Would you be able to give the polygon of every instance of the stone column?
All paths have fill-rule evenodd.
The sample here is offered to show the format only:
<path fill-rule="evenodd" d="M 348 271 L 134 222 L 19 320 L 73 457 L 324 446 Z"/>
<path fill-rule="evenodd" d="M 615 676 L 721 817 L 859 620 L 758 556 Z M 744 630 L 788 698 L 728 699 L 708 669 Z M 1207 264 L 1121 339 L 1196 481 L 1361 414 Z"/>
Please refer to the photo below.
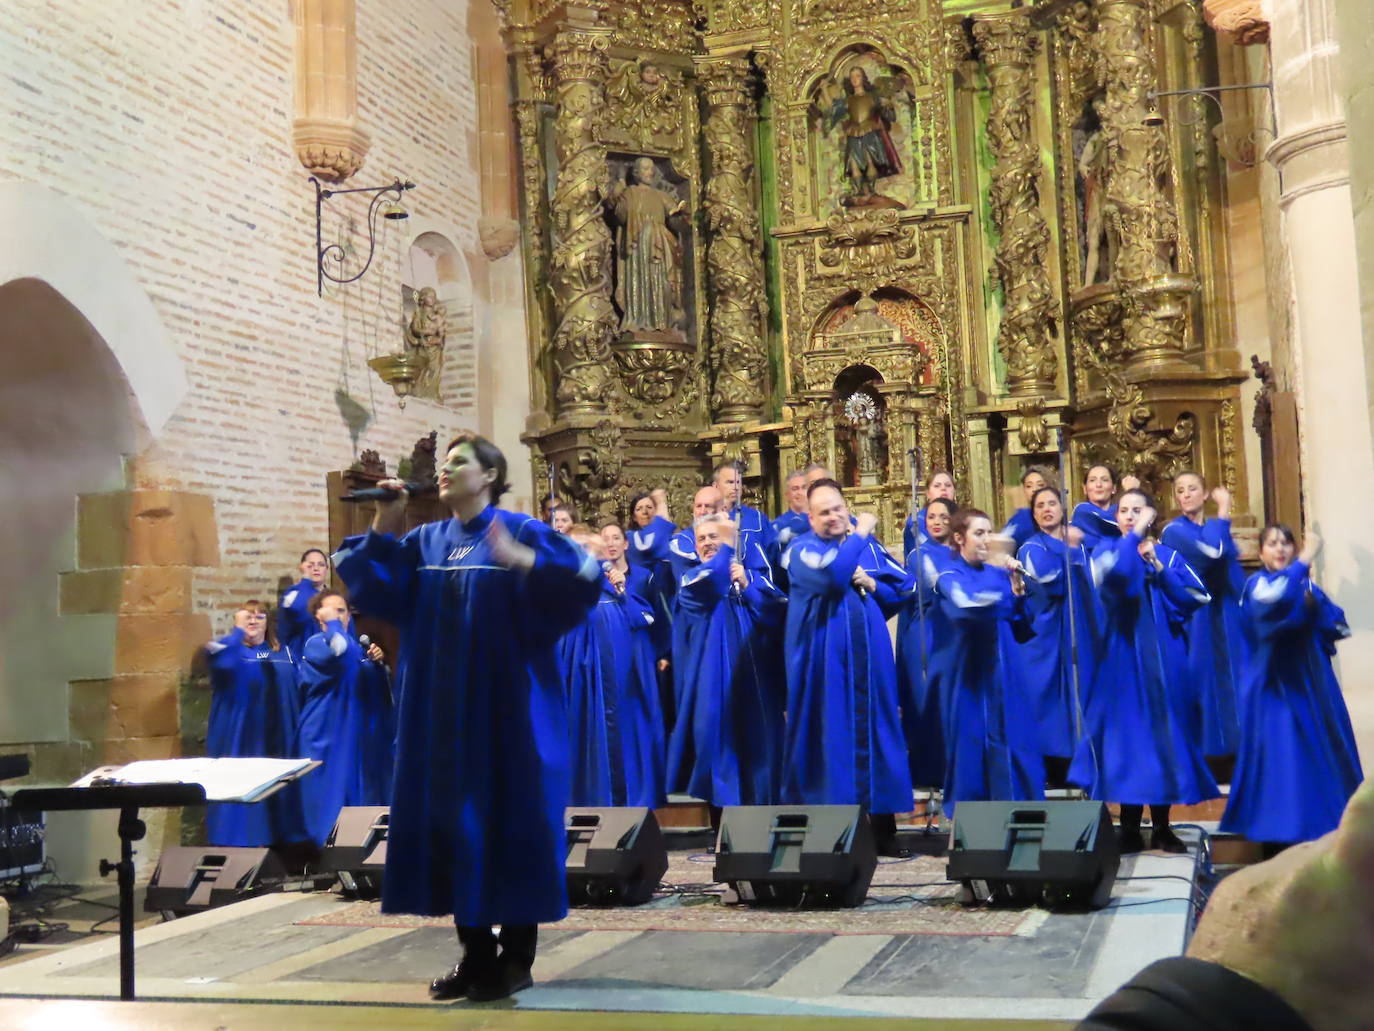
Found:
<path fill-rule="evenodd" d="M 1374 510 L 1374 443 L 1370 429 L 1370 401 L 1362 327 L 1346 119 L 1332 0 L 1265 0 L 1270 26 L 1278 138 L 1265 155 L 1280 171 L 1284 242 L 1291 256 L 1293 325 L 1306 523 L 1327 542 L 1316 572 L 1318 581 L 1345 610 L 1354 635 L 1337 651 L 1340 676 L 1365 761 L 1374 761 L 1374 576 L 1370 575 L 1369 511 Z"/>
<path fill-rule="evenodd" d="M 571 27 L 559 32 L 552 49 L 554 84 L 558 100 L 554 128 L 559 170 L 551 207 L 553 245 L 547 280 L 554 299 L 555 321 L 552 343 L 556 377 L 555 400 L 558 414 L 604 415 L 615 388 L 611 342 L 618 324 L 611 300 L 612 237 L 602 211 L 608 184 L 606 152 L 598 130 L 604 110 L 609 30 L 593 27 Z"/>
<path fill-rule="evenodd" d="M 351 176 L 361 167 L 370 145 L 370 137 L 357 122 L 355 0 L 291 0 L 295 31 L 295 118 L 293 124 L 293 140 L 299 160 L 314 175 L 337 183 Z"/>
<path fill-rule="evenodd" d="M 1194 280 L 1175 274 L 1175 253 L 1178 235 L 1177 214 L 1164 185 L 1169 174 L 1167 142 L 1164 127 L 1145 124 L 1153 106 L 1149 95 L 1158 88 L 1156 71 L 1150 46 L 1153 0 L 1101 0 L 1098 6 L 1098 29 L 1093 39 L 1098 79 L 1105 87 L 1098 109 L 1103 127 L 1105 154 L 1104 220 L 1109 234 L 1118 242 L 1111 276 L 1121 301 L 1127 358 L 1133 368 L 1177 363 L 1181 359 Z"/>
<path fill-rule="evenodd" d="M 995 261 L 1005 296 L 997 344 L 1007 367 L 1007 390 L 1013 395 L 1051 395 L 1055 393 L 1057 364 L 1050 326 L 1055 304 L 1047 270 L 1049 228 L 1040 210 L 1041 160 L 1033 122 L 1032 68 L 1038 42 L 1023 11 L 1006 16 L 977 18 L 972 31 L 991 86 L 991 103 L 987 126 L 987 141 L 995 159 L 990 192 L 991 213 L 1000 235 Z"/>
<path fill-rule="evenodd" d="M 740 56 L 698 60 L 697 71 L 708 107 L 703 133 L 711 164 L 711 176 L 705 185 L 705 211 L 708 231 L 707 270 L 710 289 L 710 365 L 713 377 L 710 403 L 714 422 L 738 422 L 762 418 L 766 387 L 765 298 L 761 234 L 754 201 L 753 175 L 755 167 L 752 142 L 753 84 L 749 62 Z"/>

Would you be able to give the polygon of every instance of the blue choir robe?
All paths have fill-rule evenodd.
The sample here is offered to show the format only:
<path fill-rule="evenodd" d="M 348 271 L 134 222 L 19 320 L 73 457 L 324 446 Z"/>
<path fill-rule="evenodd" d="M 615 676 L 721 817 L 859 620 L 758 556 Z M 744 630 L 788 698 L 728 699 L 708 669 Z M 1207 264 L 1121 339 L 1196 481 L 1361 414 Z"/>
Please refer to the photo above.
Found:
<path fill-rule="evenodd" d="M 309 612 L 309 603 L 319 589 L 308 579 L 303 579 L 281 594 L 276 614 L 277 638 L 283 647 L 288 649 L 298 664 L 304 653 L 305 641 L 319 631 L 317 620 Z"/>
<path fill-rule="evenodd" d="M 950 623 L 938 602 L 935 586 L 938 576 L 953 560 L 954 554 L 948 546 L 931 539 L 918 552 L 914 549 L 906 556 L 906 566 L 914 581 L 913 590 L 898 615 L 897 662 L 902 723 L 913 783 L 920 787 L 943 787 L 945 779 L 944 709 L 938 670 L 940 663 L 937 653 L 952 642 Z"/>
<path fill-rule="evenodd" d="M 1084 534 L 1083 544 L 1091 554 L 1101 543 L 1119 540 L 1122 534 L 1115 518 L 1116 506 L 1110 501 L 1106 507 L 1100 507 L 1086 499 L 1075 507 L 1070 522 Z"/>
<path fill-rule="evenodd" d="M 1014 511 L 1002 531 L 1002 535 L 1009 537 L 1013 540 L 1017 552 L 1039 531 L 1029 507 L 1022 507 Z"/>
<path fill-rule="evenodd" d="M 737 505 L 727 514 L 739 527 L 739 537 L 738 544 L 740 552 L 746 555 L 751 554 L 755 549 L 762 554 L 768 563 L 768 572 L 770 576 L 780 560 L 780 551 L 774 526 L 760 510 L 744 505 Z M 751 562 L 745 561 L 745 566 L 751 566 Z"/>
<path fill-rule="evenodd" d="M 851 534 L 842 540 L 826 540 L 811 532 L 795 539 L 782 559 L 791 584 L 785 627 L 784 650 L 788 702 L 783 764 L 782 802 L 805 804 L 862 804 L 870 813 L 909 813 L 913 803 L 912 784 L 900 722 L 894 653 L 886 621 L 915 587 L 912 576 L 873 538 Z M 874 593 L 861 595 L 850 581 L 854 571 L 860 566 L 878 583 Z"/>
<path fill-rule="evenodd" d="M 1133 531 L 1113 541 L 1104 540 L 1091 557 L 1093 572 L 1104 614 L 1103 650 L 1098 679 L 1087 705 L 1087 733 L 1073 760 L 1068 779 L 1087 788 L 1091 798 L 1127 804 L 1193 804 L 1220 794 L 1205 762 L 1189 711 L 1194 695 L 1186 679 L 1186 617 L 1209 599 L 1201 580 L 1173 550 L 1157 543 L 1156 554 L 1164 568 L 1157 573 L 1137 552 L 1141 538 Z"/>
<path fill-rule="evenodd" d="M 1254 645 L 1244 667 L 1242 686 L 1242 732 L 1228 803 L 1220 825 L 1221 831 L 1239 833 L 1254 841 L 1293 842 L 1312 840 L 1336 828 L 1349 798 L 1363 779 L 1350 719 L 1330 661 L 1337 641 L 1350 635 L 1344 615 L 1310 579 L 1307 565 L 1295 562 L 1282 571 L 1254 573 L 1243 589 L 1242 611 Z"/>
<path fill-rule="evenodd" d="M 1172 520 L 1161 533 L 1160 540 L 1176 551 L 1198 575 L 1212 599 L 1209 603 L 1196 609 L 1188 619 L 1188 676 L 1196 691 L 1196 716 L 1204 754 L 1219 756 L 1235 754 L 1240 736 L 1238 689 L 1249 646 L 1240 611 L 1240 599 L 1245 583 L 1229 520 L 1209 519 L 1201 526 L 1181 515 Z"/>
<path fill-rule="evenodd" d="M 678 528 L 666 518 L 656 515 L 646 526 L 632 530 L 629 535 L 626 557 L 631 567 L 643 570 L 648 578 L 648 584 L 639 592 L 652 604 L 655 620 L 650 632 L 658 657 L 666 657 L 670 654 L 675 584 L 669 546 Z"/>
<path fill-rule="evenodd" d="M 583 620 L 600 595 L 601 567 L 573 542 L 530 516 L 489 507 L 466 524 L 454 518 L 417 527 L 401 539 L 373 533 L 345 540 L 335 565 L 359 610 L 394 623 L 401 630 L 397 754 L 382 904 L 384 911 L 453 916 L 458 926 L 525 925 L 558 920 L 567 913 L 564 812 L 570 789 L 564 679 L 553 654 L 557 638 Z M 535 550 L 534 567 L 527 573 L 499 567 L 489 555 L 485 536 L 497 518 L 517 541 Z"/>
<path fill-rule="evenodd" d="M 904 527 L 903 535 L 904 555 L 909 556 L 914 550 L 918 533 L 923 549 L 931 540 L 926 529 L 926 514 L 928 510 L 928 505 L 909 515 Z"/>
<path fill-rule="evenodd" d="M 324 763 L 301 780 L 301 793 L 309 836 L 322 846 L 343 806 L 389 804 L 395 737 L 394 712 L 386 668 L 367 659 L 362 645 L 336 620 L 307 640 L 299 671 L 302 697 L 297 747 L 304 756 Z"/>
<path fill-rule="evenodd" d="M 1082 737 L 1084 715 L 1096 681 L 1103 637 L 1103 616 L 1092 578 L 1087 546 L 1069 547 L 1057 538 L 1038 530 L 1021 548 L 1017 557 L 1026 571 L 1027 611 L 1034 635 L 1021 649 L 1022 676 L 1035 711 L 1042 753 L 1071 760 Z M 1066 553 L 1069 578 L 1073 585 L 1074 635 L 1070 638 L 1069 595 L 1066 589 Z M 1076 639 L 1077 659 L 1077 692 L 1072 658 Z"/>
<path fill-rule="evenodd" d="M 666 801 L 664 783 L 665 739 L 655 669 L 655 655 L 648 631 L 654 620 L 652 605 L 641 593 L 647 588 L 647 575 L 637 569 L 627 577 L 624 592 L 617 591 L 605 576 L 601 578 L 598 602 L 581 625 L 566 633 L 557 644 L 557 658 L 566 678 L 567 724 L 571 753 L 571 806 L 662 806 Z"/>
<path fill-rule="evenodd" d="M 779 802 L 784 698 L 782 670 L 772 655 L 760 655 L 757 650 L 774 644 L 777 635 L 760 631 L 778 627 L 787 599 L 762 571 L 748 572 L 748 585 L 740 593 L 732 590 L 730 569 L 736 553 L 729 545 L 685 575 L 677 590 L 678 618 L 683 626 L 679 708 L 668 751 L 669 786 L 717 806 L 773 804 Z"/>
<path fill-rule="evenodd" d="M 810 520 L 807 512 L 797 512 L 790 509 L 773 520 L 772 526 L 780 552 L 785 551 L 793 539 L 810 531 Z"/>
<path fill-rule="evenodd" d="M 205 746 L 208 757 L 267 758 L 296 758 L 295 742 L 300 712 L 296 669 L 289 649 L 274 651 L 266 643 L 253 647 L 244 643 L 244 631 L 237 627 L 226 636 L 206 646 L 212 693 Z M 213 803 L 206 806 L 207 842 L 219 846 L 268 846 L 308 840 L 303 822 L 298 785 L 292 782 L 263 801 L 249 804 Z"/>
<path fill-rule="evenodd" d="M 956 554 L 935 580 L 940 607 L 950 626 L 950 643 L 939 652 L 938 676 L 945 696 L 946 775 L 944 785 L 945 810 L 951 814 L 958 801 L 1002 799 L 1027 800 L 1043 798 L 1044 769 L 1032 706 L 1024 685 L 1018 641 L 1028 635 L 1023 598 L 1014 595 L 1007 571 L 987 565 L 975 567 Z"/>

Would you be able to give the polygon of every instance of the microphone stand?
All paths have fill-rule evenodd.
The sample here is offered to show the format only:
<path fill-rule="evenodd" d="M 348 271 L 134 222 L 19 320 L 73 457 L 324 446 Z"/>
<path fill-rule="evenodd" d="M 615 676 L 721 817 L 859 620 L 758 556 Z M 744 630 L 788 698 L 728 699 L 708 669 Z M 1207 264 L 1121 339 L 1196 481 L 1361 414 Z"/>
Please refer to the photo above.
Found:
<path fill-rule="evenodd" d="M 1076 624 L 1076 603 L 1071 571 L 1072 567 L 1070 545 L 1067 532 L 1069 527 L 1066 491 L 1061 490 L 1062 503 L 1060 533 L 1064 547 L 1064 570 L 1067 612 L 1069 623 L 1071 683 L 1073 703 L 1075 746 L 1083 739 L 1082 713 L 1078 639 Z M 1057 443 L 1061 480 L 1065 480 L 1068 474 L 1067 449 L 1064 427 L 1060 425 L 1057 429 Z"/>
<path fill-rule="evenodd" d="M 736 459 L 733 463 L 733 467 L 736 474 L 738 496 L 735 503 L 733 516 L 736 532 L 736 552 L 742 566 L 744 553 L 742 527 L 743 492 L 744 488 L 743 479 L 744 472 L 742 460 Z M 739 582 L 731 578 L 731 591 L 733 596 L 738 599 L 742 596 L 743 589 Z"/>
<path fill-rule="evenodd" d="M 928 663 L 927 629 L 924 599 L 925 579 L 922 545 L 924 526 L 920 515 L 919 484 L 923 481 L 924 465 L 922 449 L 917 445 L 908 450 L 908 459 L 910 480 L 911 518 L 917 522 L 914 528 L 914 550 L 916 558 L 916 594 L 921 685 L 922 697 L 926 696 L 929 682 Z M 942 802 L 935 799 L 936 787 L 932 785 L 927 804 L 925 833 L 936 827 L 943 809 Z"/>

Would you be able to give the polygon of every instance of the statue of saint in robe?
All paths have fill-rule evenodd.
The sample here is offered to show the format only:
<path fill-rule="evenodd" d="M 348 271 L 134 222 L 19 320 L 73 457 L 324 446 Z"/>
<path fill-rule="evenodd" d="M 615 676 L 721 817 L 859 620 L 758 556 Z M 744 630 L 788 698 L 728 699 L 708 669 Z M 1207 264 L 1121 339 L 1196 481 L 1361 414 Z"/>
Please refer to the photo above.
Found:
<path fill-rule="evenodd" d="M 652 158 L 639 157 L 632 166 L 633 184 L 617 183 L 608 198 L 613 220 L 617 223 L 615 300 L 622 314 L 621 329 L 632 334 L 642 331 L 680 335 L 684 318 L 682 299 L 682 247 L 670 224 L 673 218 L 685 212 L 686 204 L 667 188 L 659 185 L 659 174 Z"/>

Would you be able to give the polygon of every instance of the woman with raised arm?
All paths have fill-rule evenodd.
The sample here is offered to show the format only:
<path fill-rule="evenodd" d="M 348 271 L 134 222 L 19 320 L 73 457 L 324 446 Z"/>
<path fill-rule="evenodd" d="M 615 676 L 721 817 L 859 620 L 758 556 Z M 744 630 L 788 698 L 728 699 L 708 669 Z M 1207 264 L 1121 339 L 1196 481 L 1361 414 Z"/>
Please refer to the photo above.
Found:
<path fill-rule="evenodd" d="M 1039 490 L 1057 485 L 1057 478 L 1054 472 L 1046 466 L 1032 465 L 1026 468 L 1022 475 L 1021 484 L 1026 505 L 1014 511 L 1002 531 L 1002 535 L 1012 538 L 1016 553 L 1037 531 L 1037 524 L 1032 511 L 1032 499 Z"/>
<path fill-rule="evenodd" d="M 277 638 L 290 653 L 293 661 L 299 663 L 303 654 L 305 641 L 319 630 L 308 609 L 311 599 L 323 588 L 329 572 L 329 559 L 322 549 L 309 548 L 302 553 L 299 565 L 301 579 L 281 594 L 276 614 Z"/>
<path fill-rule="evenodd" d="M 945 782 L 945 752 L 944 719 L 939 678 L 934 674 L 937 652 L 948 646 L 951 639 L 949 622 L 940 606 L 936 589 L 937 578 L 955 558 L 949 546 L 950 526 L 958 506 L 946 497 L 934 498 L 925 507 L 926 541 L 907 555 L 906 566 L 915 584 L 908 603 L 899 611 L 897 637 L 898 686 L 902 709 L 902 722 L 913 783 L 917 787 L 942 789 Z"/>
<path fill-rule="evenodd" d="M 1337 642 L 1350 635 L 1344 614 L 1311 580 L 1311 565 L 1322 545 L 1319 538 L 1309 533 L 1297 558 L 1293 532 L 1284 525 L 1269 524 L 1260 536 L 1262 570 L 1252 575 L 1244 587 L 1241 609 L 1255 644 L 1243 670 L 1240 745 L 1227 806 L 1220 830 L 1243 834 L 1252 841 L 1283 844 L 1315 839 L 1337 827 L 1343 809 L 1363 777 L 1349 716 L 1331 662 Z"/>
<path fill-rule="evenodd" d="M 1084 534 L 1084 544 L 1092 553 L 1103 540 L 1111 541 L 1119 538 L 1121 534 L 1116 521 L 1116 507 L 1113 500 L 1119 487 L 1123 491 L 1136 489 L 1141 485 L 1133 475 L 1121 478 L 1119 485 L 1115 471 L 1106 465 L 1098 464 L 1090 467 L 1085 477 L 1084 488 L 1085 500 L 1075 507 L 1070 523 Z"/>
<path fill-rule="evenodd" d="M 269 624 L 267 603 L 250 599 L 234 613 L 234 627 L 227 635 L 206 645 L 212 692 L 204 753 L 210 757 L 244 757 L 297 758 L 295 743 L 300 713 L 295 656 L 280 645 Z M 262 802 L 252 804 L 210 803 L 206 811 L 207 842 L 219 846 L 278 846 L 308 841 L 300 808 L 299 785 L 291 783 Z"/>
<path fill-rule="evenodd" d="M 641 569 L 625 566 L 623 555 L 624 538 L 617 524 L 610 524 L 601 534 L 574 530 L 572 538 L 603 566 L 598 603 L 584 622 L 562 636 L 556 650 L 566 678 L 569 738 L 572 760 L 571 806 L 660 806 L 664 804 L 664 727 L 655 672 L 654 646 L 649 633 L 654 621 L 651 603 L 642 595 L 648 579 Z"/>
<path fill-rule="evenodd" d="M 1116 519 L 1119 535 L 1115 540 L 1104 538 L 1090 560 L 1105 617 L 1102 661 L 1097 684 L 1087 704 L 1087 733 L 1074 758 L 1068 779 L 1087 788 L 1091 798 L 1121 803 L 1121 851 L 1138 853 L 1145 845 L 1140 825 L 1145 804 L 1151 807 L 1152 847 L 1175 853 L 1187 848 L 1168 825 L 1171 804 L 1192 804 L 1218 796 L 1219 791 L 1205 761 L 1188 712 L 1194 694 L 1186 681 L 1186 619 L 1210 598 L 1197 574 L 1171 549 L 1147 536 L 1156 514 L 1151 498 L 1141 490 L 1129 489 L 1119 496 Z"/>
<path fill-rule="evenodd" d="M 904 554 L 909 555 L 915 547 L 918 532 L 924 545 L 929 534 L 925 519 L 929 502 L 936 498 L 944 498 L 952 502 L 956 501 L 956 489 L 955 482 L 951 473 L 942 470 L 932 473 L 925 486 L 925 493 L 927 506 L 908 516 L 903 532 Z"/>
<path fill-rule="evenodd" d="M 1024 584 L 1020 563 L 1009 554 L 1009 540 L 995 539 L 989 516 L 975 508 L 961 508 L 954 516 L 949 539 L 954 556 L 936 580 L 941 610 L 950 625 L 949 644 L 940 650 L 934 670 L 944 695 L 947 769 L 944 788 L 945 812 L 952 814 L 957 802 L 995 799 L 1026 800 L 1043 798 L 1043 762 L 1036 736 L 1035 720 L 1024 683 L 1019 644 L 1030 631 L 1024 617 Z"/>
<path fill-rule="evenodd" d="M 569 791 L 569 759 L 563 677 L 554 657 L 554 643 L 597 603 L 603 570 L 584 551 L 534 517 L 494 507 L 507 488 L 505 456 L 492 443 L 471 433 L 449 442 L 439 475 L 439 497 L 454 517 L 421 525 L 399 539 L 407 500 L 404 482 L 393 479 L 378 484 L 397 493 L 396 500 L 380 503 L 369 534 L 344 541 L 336 566 L 359 610 L 391 622 L 401 630 L 396 774 L 382 900 L 382 910 L 432 916 L 453 914 L 464 960 L 430 984 L 433 998 L 484 1001 L 504 997 L 530 985 L 539 923 L 560 920 L 567 912 L 564 811 Z"/>
<path fill-rule="evenodd" d="M 1248 648 L 1240 610 L 1240 598 L 1246 581 L 1231 533 L 1231 494 L 1223 487 L 1212 489 L 1210 496 L 1217 506 L 1217 517 L 1206 519 L 1204 510 L 1208 495 L 1204 479 L 1195 472 L 1184 472 L 1174 478 L 1174 496 L 1181 513 L 1162 530 L 1159 540 L 1176 551 L 1196 571 L 1211 597 L 1211 602 L 1197 609 L 1188 620 L 1188 676 L 1197 694 L 1196 707 L 1204 755 L 1215 757 L 1235 755 L 1239 739 L 1238 687 Z"/>
<path fill-rule="evenodd" d="M 1102 615 L 1081 530 L 1065 525 L 1065 510 L 1058 489 L 1046 486 L 1033 493 L 1030 508 L 1036 523 L 1036 532 L 1021 546 L 1018 557 L 1026 573 L 1028 615 L 1035 634 L 1021 649 L 1025 680 L 1034 707 L 1049 785 L 1059 787 L 1065 783 L 1070 762 L 1083 735 L 1084 711 L 1096 678 L 1102 643 Z"/>

